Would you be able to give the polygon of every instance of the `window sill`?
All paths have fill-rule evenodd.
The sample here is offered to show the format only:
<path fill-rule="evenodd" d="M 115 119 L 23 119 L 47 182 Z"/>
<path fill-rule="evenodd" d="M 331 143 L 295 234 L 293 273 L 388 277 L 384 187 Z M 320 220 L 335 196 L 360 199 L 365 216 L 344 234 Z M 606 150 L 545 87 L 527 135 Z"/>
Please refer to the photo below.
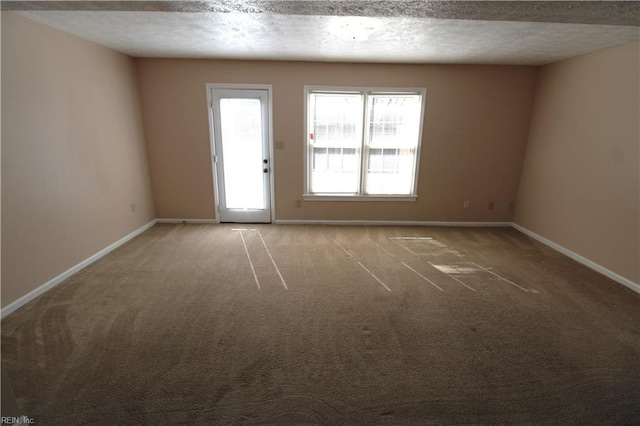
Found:
<path fill-rule="evenodd" d="M 303 194 L 303 200 L 308 201 L 360 201 L 405 202 L 415 202 L 419 196 L 415 195 L 349 195 L 329 194 L 325 195 L 313 194 Z"/>

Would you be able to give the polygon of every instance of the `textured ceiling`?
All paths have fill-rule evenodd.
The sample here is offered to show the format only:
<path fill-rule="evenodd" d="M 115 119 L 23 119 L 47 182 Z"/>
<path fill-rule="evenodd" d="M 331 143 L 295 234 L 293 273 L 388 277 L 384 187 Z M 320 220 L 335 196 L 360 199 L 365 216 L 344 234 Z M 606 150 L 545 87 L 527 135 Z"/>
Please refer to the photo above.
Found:
<path fill-rule="evenodd" d="M 491 2 L 447 1 L 264 1 L 227 1 L 211 2 L 183 1 L 2 1 L 2 10 L 11 10 L 31 19 L 137 57 L 177 57 L 417 63 L 463 63 L 540 65 L 640 39 L 640 2 L 495 1 Z"/>

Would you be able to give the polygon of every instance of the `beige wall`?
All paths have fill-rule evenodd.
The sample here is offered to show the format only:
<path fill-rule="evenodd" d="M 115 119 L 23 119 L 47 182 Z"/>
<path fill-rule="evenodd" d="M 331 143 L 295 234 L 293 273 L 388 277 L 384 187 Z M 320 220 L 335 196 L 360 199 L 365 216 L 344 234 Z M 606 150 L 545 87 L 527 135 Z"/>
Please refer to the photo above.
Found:
<path fill-rule="evenodd" d="M 126 56 L 27 20 L 13 13 L 2 11 L 2 307 L 14 301 L 153 219 L 154 213 L 139 107 L 138 88 L 132 59 Z M 136 212 L 132 213 L 130 203 L 136 203 Z"/>
<path fill-rule="evenodd" d="M 546 66 L 541 69 L 515 215 L 516 223 L 636 283 L 640 282 L 639 259 L 640 223 L 639 152 L 640 139 L 639 42 L 609 49 Z"/>
<path fill-rule="evenodd" d="M 274 151 L 276 219 L 297 219 L 449 221 L 511 221 L 512 213 L 508 208 L 508 200 L 515 200 L 527 136 L 537 70 L 531 67 L 481 66 L 341 64 L 290 62 L 256 62 L 197 60 L 137 59 L 144 123 L 157 218 L 215 218 L 205 83 L 273 84 L 273 108 L 274 140 L 284 140 L 285 148 Z M 303 85 L 410 87 L 427 87 L 427 97 L 417 202 L 304 202 L 301 208 L 294 207 L 303 192 Z M 500 201 L 492 211 L 488 209 L 489 201 Z M 464 200 L 471 200 L 471 209 L 463 209 Z"/>

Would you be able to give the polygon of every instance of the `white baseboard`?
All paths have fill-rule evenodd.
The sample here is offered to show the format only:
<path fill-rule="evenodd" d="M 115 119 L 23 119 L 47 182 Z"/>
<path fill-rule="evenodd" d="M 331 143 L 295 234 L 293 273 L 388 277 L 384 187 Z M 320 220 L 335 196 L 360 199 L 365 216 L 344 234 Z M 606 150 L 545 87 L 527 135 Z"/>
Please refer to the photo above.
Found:
<path fill-rule="evenodd" d="M 510 227 L 512 222 L 457 222 L 435 221 L 389 221 L 367 220 L 275 220 L 274 223 L 284 225 L 339 225 L 362 226 L 434 226 L 457 227 Z"/>
<path fill-rule="evenodd" d="M 66 279 L 91 264 L 150 228 L 156 223 L 155 219 L 108 246 L 64 272 L 44 284 L 1 309 L 0 318 L 3 318 L 10 314 L 30 301 L 41 295 L 52 288 L 56 286 Z"/>
<path fill-rule="evenodd" d="M 574 260 L 594 270 L 611 279 L 640 294 L 640 285 L 582 256 L 570 250 L 515 223 L 512 223 L 512 227 L 526 235 L 548 246 Z"/>
<path fill-rule="evenodd" d="M 189 224 L 220 224 L 219 220 L 215 219 L 194 219 L 182 218 L 184 219 L 178 218 L 157 218 L 155 223 L 162 224 L 184 224 L 182 223 Z"/>
<path fill-rule="evenodd" d="M 640 285 L 570 250 L 515 223 L 507 222 L 455 222 L 433 221 L 378 221 L 356 220 L 352 221 L 344 220 L 275 220 L 274 224 L 305 225 L 342 225 L 365 226 L 434 226 L 465 227 L 511 227 L 580 263 L 640 294 Z M 57 276 L 51 280 L 6 306 L 0 310 L 0 318 L 4 318 L 27 303 L 59 284 L 66 279 L 147 230 L 157 223 L 174 224 L 186 223 L 201 224 L 216 224 L 220 222 L 214 219 L 166 219 L 153 220 Z"/>

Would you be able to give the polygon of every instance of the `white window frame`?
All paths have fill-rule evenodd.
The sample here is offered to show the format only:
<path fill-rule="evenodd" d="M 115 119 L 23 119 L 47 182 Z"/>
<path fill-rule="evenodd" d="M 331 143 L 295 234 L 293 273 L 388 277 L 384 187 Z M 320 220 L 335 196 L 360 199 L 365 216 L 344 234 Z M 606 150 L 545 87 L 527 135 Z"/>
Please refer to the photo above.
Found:
<path fill-rule="evenodd" d="M 315 86 L 304 85 L 304 92 L 304 188 L 303 199 L 313 201 L 416 201 L 418 197 L 417 190 L 421 152 L 423 125 L 426 108 L 426 88 L 418 88 L 410 87 L 406 88 L 370 87 Z M 310 96 L 314 92 L 319 92 L 345 94 L 372 94 L 399 95 L 416 94 L 421 95 L 421 110 L 418 135 L 418 142 L 416 148 L 414 171 L 411 194 L 394 195 L 390 194 L 381 195 L 371 194 L 364 194 L 362 187 L 364 171 L 360 167 L 359 182 L 359 192 L 355 194 L 325 194 L 311 193 L 311 171 L 310 167 L 312 163 L 309 133 L 309 122 L 308 111 Z M 365 140 L 367 132 L 364 128 L 361 149 L 361 164 L 363 161 Z M 363 112 L 366 113 L 366 105 Z"/>

